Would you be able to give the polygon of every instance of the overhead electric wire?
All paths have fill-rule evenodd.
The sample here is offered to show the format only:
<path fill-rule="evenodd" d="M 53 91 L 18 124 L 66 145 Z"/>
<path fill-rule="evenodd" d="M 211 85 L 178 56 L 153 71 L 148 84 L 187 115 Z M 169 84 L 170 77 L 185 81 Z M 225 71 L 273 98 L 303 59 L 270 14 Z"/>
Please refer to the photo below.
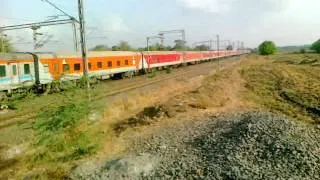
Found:
<path fill-rule="evenodd" d="M 34 21 L 36 20 L 34 20 L 22 18 L 16 18 L 4 16 L 0 16 L 0 20 L 1 18 L 4 19 L 9 19 L 14 20 L 25 21 L 29 21 L 27 22 L 31 21 L 29 22 Z"/>
<path fill-rule="evenodd" d="M 79 21 L 74 17 L 70 15 L 61 9 L 56 5 L 48 0 L 41 0 L 45 2 L 46 2 L 62 13 L 66 16 L 75 21 L 79 23 Z"/>

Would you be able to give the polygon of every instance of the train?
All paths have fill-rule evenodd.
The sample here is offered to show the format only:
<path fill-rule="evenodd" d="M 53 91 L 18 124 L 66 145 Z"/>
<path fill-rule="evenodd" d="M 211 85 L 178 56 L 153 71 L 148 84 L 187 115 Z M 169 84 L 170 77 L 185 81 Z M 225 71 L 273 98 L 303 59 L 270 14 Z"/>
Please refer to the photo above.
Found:
<path fill-rule="evenodd" d="M 80 53 L 43 53 L 21 52 L 19 53 L 12 53 L 0 54 L 0 92 L 9 93 L 18 89 L 35 86 L 40 89 L 44 88 L 48 85 L 55 81 L 64 81 L 79 80 L 83 75 L 83 61 Z M 152 51 L 144 52 L 122 51 L 108 51 L 88 52 L 88 65 L 89 71 L 88 76 L 94 78 L 100 79 L 121 78 L 135 75 L 142 71 L 149 72 L 157 68 L 164 68 L 186 64 L 195 64 L 202 61 L 214 60 L 214 59 L 241 55 L 248 53 L 248 51 L 242 50 L 226 50 L 224 51 L 185 51 L 181 52 L 175 51 L 162 51 L 158 52 Z"/>

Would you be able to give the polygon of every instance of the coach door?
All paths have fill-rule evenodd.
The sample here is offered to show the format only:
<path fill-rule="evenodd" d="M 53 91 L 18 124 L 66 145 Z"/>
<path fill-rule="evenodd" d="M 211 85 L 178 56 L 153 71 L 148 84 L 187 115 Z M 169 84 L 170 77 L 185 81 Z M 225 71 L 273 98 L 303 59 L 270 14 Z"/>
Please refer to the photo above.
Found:
<path fill-rule="evenodd" d="M 18 85 L 19 83 L 19 78 L 18 67 L 17 63 L 9 63 L 9 71 L 11 80 L 11 84 L 14 86 Z"/>
<path fill-rule="evenodd" d="M 53 67 L 53 76 L 54 80 L 58 80 L 60 77 L 60 70 L 59 63 L 58 62 L 54 62 Z"/>

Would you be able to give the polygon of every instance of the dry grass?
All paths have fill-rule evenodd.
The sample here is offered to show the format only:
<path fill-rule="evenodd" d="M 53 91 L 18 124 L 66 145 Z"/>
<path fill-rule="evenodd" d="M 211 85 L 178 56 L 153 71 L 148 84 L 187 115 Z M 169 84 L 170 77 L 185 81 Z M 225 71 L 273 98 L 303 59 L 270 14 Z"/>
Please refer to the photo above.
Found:
<path fill-rule="evenodd" d="M 297 119 L 311 122 L 315 122 L 319 121 L 320 113 L 320 73 L 319 75 L 320 70 L 319 66 L 313 66 L 320 60 L 320 56 L 315 54 L 294 55 L 290 54 L 279 55 L 261 58 L 251 57 L 247 62 L 240 72 L 242 76 L 246 81 L 247 94 L 245 94 L 245 98 L 254 102 L 259 106 L 266 108 L 271 111 L 280 112 Z"/>
<path fill-rule="evenodd" d="M 199 78 L 192 81 L 182 78 L 178 80 L 170 80 L 161 84 L 152 85 L 133 91 L 126 93 L 122 93 L 112 97 L 102 98 L 84 106 L 82 102 L 88 98 L 85 92 L 77 89 L 73 91 L 41 97 L 36 97 L 31 100 L 29 104 L 35 103 L 35 110 L 42 109 L 42 111 L 35 121 L 35 126 L 32 121 L 22 123 L 22 127 L 16 126 L 3 127 L 1 134 L 3 138 L 0 138 L 0 145 L 6 145 L 1 148 L 0 171 L 4 178 L 19 178 L 23 177 L 27 174 L 33 179 L 61 179 L 65 177 L 75 163 L 86 160 L 101 157 L 105 158 L 118 156 L 125 151 L 128 146 L 128 142 L 124 136 L 119 136 L 113 128 L 116 123 L 132 116 L 145 108 L 154 104 L 164 102 L 169 98 L 176 95 L 190 90 L 199 86 Z M 13 157 L 6 157 L 6 153 L 10 148 L 15 147 L 18 142 L 13 136 L 17 135 L 20 138 L 19 134 L 23 134 L 22 137 L 29 137 L 22 140 L 28 147 Z M 92 90 L 92 98 L 106 91 L 103 87 Z M 27 102 L 21 101 L 18 108 L 28 107 L 24 111 L 31 110 Z M 99 148 L 92 151 L 91 144 L 99 144 Z M 107 92 L 120 87 L 110 87 Z M 6 136 L 14 140 L 10 142 Z M 85 112 L 82 107 L 88 108 Z M 32 131 L 32 135 L 27 133 Z M 16 127 L 15 131 L 11 130 Z"/>
<path fill-rule="evenodd" d="M 240 111 L 249 107 L 246 100 L 240 98 L 240 94 L 243 90 L 242 81 L 236 67 L 238 67 L 241 61 L 225 64 L 220 71 L 213 71 L 212 75 L 207 77 L 203 78 L 197 80 L 197 85 L 189 89 L 184 89 L 184 91 L 168 98 L 164 101 L 160 101 L 156 107 L 161 107 L 160 116 L 151 119 L 144 110 L 138 113 L 138 115 L 124 121 L 120 121 L 120 125 L 131 125 L 133 128 L 127 128 L 123 131 L 121 131 L 120 139 L 122 139 L 122 143 L 127 146 L 131 146 L 134 142 L 142 141 L 152 136 L 155 132 L 160 131 L 169 127 L 177 126 L 182 123 L 187 123 L 191 122 L 195 119 L 204 119 L 208 115 L 224 113 L 232 111 Z M 134 122 L 130 122 L 130 120 L 134 120 Z"/>
<path fill-rule="evenodd" d="M 163 104 L 169 99 L 177 95 L 191 90 L 200 86 L 201 76 L 190 81 L 187 81 L 183 79 L 177 80 L 170 80 L 161 84 L 163 85 L 150 86 L 145 88 L 130 92 L 125 95 L 116 96 L 108 100 L 108 104 L 104 111 L 103 117 L 99 124 L 98 123 L 95 129 L 98 131 L 103 132 L 104 136 L 104 142 L 103 149 L 98 153 L 97 157 L 105 158 L 119 156 L 130 146 L 130 142 L 127 138 L 138 132 L 142 131 L 139 123 L 140 121 L 143 125 L 144 122 L 137 119 L 131 124 L 127 122 L 138 114 L 144 114 L 147 108 L 155 106 L 153 104 Z M 121 125 L 130 127 L 122 130 L 120 135 L 117 131 L 115 127 Z M 132 125 L 134 124 L 139 124 L 139 125 Z"/>

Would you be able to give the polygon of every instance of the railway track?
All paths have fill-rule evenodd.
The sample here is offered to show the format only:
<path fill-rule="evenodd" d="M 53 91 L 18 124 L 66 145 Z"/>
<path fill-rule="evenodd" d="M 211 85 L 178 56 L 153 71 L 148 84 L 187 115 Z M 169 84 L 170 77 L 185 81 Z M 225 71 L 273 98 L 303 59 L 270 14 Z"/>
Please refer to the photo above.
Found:
<path fill-rule="evenodd" d="M 140 79 L 141 82 L 137 82 L 123 83 L 123 88 L 120 84 L 120 86 L 110 90 L 106 90 L 103 94 L 102 92 L 101 95 L 97 95 L 89 98 L 91 101 L 95 101 L 101 99 L 127 92 L 141 88 L 147 87 L 155 84 L 163 82 L 169 80 L 181 78 L 181 77 L 192 76 L 206 75 L 207 74 L 211 71 L 213 67 L 209 65 L 206 66 L 204 65 L 209 63 L 202 63 L 202 64 L 188 67 L 179 69 L 180 71 L 173 75 L 165 75 L 162 77 L 154 79 L 150 79 L 146 82 L 145 78 L 149 78 L 145 76 Z M 8 127 L 15 124 L 25 122 L 36 118 L 37 114 L 42 110 L 36 110 L 38 111 L 29 112 L 25 112 L 21 114 L 14 115 L 5 117 L 6 118 L 0 118 L 0 129 Z M 239 57 L 232 57 L 230 58 L 226 58 L 219 62 L 222 62 L 239 59 Z M 217 63 L 216 61 L 210 61 L 211 65 L 213 65 Z M 106 82 L 106 84 L 108 83 L 112 83 L 110 82 Z M 196 67 L 199 66 L 201 67 Z"/>

